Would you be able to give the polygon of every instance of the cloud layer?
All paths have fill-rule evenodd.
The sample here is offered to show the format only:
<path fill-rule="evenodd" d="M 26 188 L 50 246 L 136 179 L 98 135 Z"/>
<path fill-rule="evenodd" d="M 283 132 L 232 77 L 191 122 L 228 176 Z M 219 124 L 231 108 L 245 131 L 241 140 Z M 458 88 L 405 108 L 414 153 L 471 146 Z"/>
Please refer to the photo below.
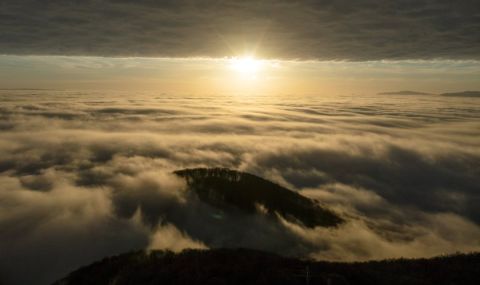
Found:
<path fill-rule="evenodd" d="M 129 0 L 51 1 L 19 0 L 5 0 L 0 5 L 0 53 L 21 54 L 87 55 L 106 56 L 207 57 L 233 56 L 247 52 L 255 52 L 264 57 L 287 59 L 337 59 L 360 60 L 399 59 L 480 59 L 480 36 L 477 32 L 480 28 L 480 7 L 476 0 L 466 0 L 454 2 L 445 0 L 423 0 L 395 1 L 373 0 L 351 1 L 341 0 L 303 1 L 224 1 L 210 0 L 201 2 L 188 0 L 175 1 Z"/>
<path fill-rule="evenodd" d="M 475 98 L 454 98 L 432 95 L 341 97 L 196 97 L 149 94 L 50 91 L 34 90 L 11 91 L 0 91 L 0 261 L 0 284 L 46 284 L 80 266 L 106 256 L 134 249 L 151 248 L 171 249 L 221 247 L 247 247 L 268 250 L 288 255 L 333 260 L 363 260 L 379 258 L 430 256 L 450 252 L 480 250 L 480 213 L 477 206 L 480 202 L 478 187 L 480 183 L 480 109 Z M 268 216 L 223 212 L 201 202 L 197 196 L 187 191 L 185 182 L 170 173 L 174 170 L 189 167 L 228 167 L 256 174 L 298 191 L 337 211 L 348 222 L 336 229 L 315 228 L 310 230 L 285 221 L 273 222 Z"/>

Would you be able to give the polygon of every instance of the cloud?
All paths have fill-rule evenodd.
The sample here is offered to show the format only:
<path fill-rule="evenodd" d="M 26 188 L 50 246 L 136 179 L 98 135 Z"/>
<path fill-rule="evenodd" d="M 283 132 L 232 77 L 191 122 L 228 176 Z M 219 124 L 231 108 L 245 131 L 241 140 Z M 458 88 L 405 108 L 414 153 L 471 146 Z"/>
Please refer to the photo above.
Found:
<path fill-rule="evenodd" d="M 444 153 L 432 153 L 426 150 L 421 150 L 414 146 L 405 146 L 406 142 L 401 140 L 388 142 L 384 142 L 368 139 L 354 139 L 350 138 L 348 142 L 337 142 L 335 148 L 330 147 L 333 143 L 328 144 L 296 145 L 284 147 L 263 153 L 256 157 L 256 165 L 254 169 L 270 169 L 286 174 L 282 177 L 288 182 L 300 188 L 318 186 L 331 182 L 338 182 L 374 190 L 378 194 L 389 200 L 399 204 L 418 207 L 425 210 L 434 211 L 454 211 L 468 216 L 480 223 L 480 213 L 476 209 L 475 205 L 478 201 L 477 186 L 478 181 L 476 170 L 480 169 L 478 152 L 471 153 L 445 148 L 440 148 Z M 305 179 L 304 177 L 312 172 L 315 178 Z M 319 176 L 314 172 L 323 171 Z"/>
<path fill-rule="evenodd" d="M 78 266 L 79 263 L 87 263 L 113 253 L 118 253 L 135 248 L 141 248 L 148 245 L 148 231 L 141 225 L 128 220 L 118 220 L 111 216 L 111 202 L 108 197 L 108 193 L 97 188 L 85 189 L 75 187 L 67 182 L 61 183 L 48 192 L 42 191 L 34 191 L 23 189 L 16 179 L 2 176 L 1 182 L 2 188 L 0 192 L 1 209 L 0 214 L 0 224 L 2 228 L 0 250 L 2 254 L 0 261 L 0 272 L 6 284 L 21 284 L 30 283 L 47 284 L 58 277 L 58 272 L 66 272 Z"/>
<path fill-rule="evenodd" d="M 153 235 L 148 248 L 152 250 L 170 250 L 176 252 L 180 252 L 185 249 L 203 249 L 207 248 L 202 242 L 194 241 L 187 237 L 183 234 L 173 225 L 167 224 L 167 225 L 160 227 Z"/>
<path fill-rule="evenodd" d="M 179 250 L 184 248 L 243 247 L 267 250 L 287 255 L 332 260 L 365 260 L 378 258 L 431 256 L 444 253 L 479 250 L 480 221 L 479 202 L 480 155 L 478 106 L 469 98 L 461 101 L 441 96 L 413 97 L 407 102 L 401 97 L 309 98 L 263 98 L 254 104 L 249 99 L 224 97 L 185 97 L 170 99 L 152 93 L 125 97 L 110 94 L 20 90 L 0 91 L 1 119 L 10 126 L 0 130 L 0 270 L 0 282 L 8 284 L 47 284 L 74 269 L 106 256 L 137 249 L 160 248 Z M 171 173 L 175 170 L 193 167 L 227 167 L 250 172 L 291 188 L 338 212 L 347 222 L 335 229 L 307 229 L 285 221 L 279 222 L 259 212 L 254 215 L 233 211 L 222 211 L 204 203 L 186 189 L 185 182 Z M 57 114 L 76 114 L 62 117 Z"/>
<path fill-rule="evenodd" d="M 466 0 L 459 3 L 443 0 L 399 1 L 365 0 L 352 2 L 343 0 L 309 1 L 294 2 L 288 1 L 201 1 L 119 1 L 115 0 L 61 1 L 8 0 L 1 3 L 0 10 L 0 54 L 33 54 L 172 57 L 225 57 L 255 51 L 261 57 L 288 59 L 313 59 L 330 60 L 335 59 L 358 60 L 405 59 L 479 59 L 479 37 L 477 31 L 480 24 L 478 3 L 474 0 Z"/>

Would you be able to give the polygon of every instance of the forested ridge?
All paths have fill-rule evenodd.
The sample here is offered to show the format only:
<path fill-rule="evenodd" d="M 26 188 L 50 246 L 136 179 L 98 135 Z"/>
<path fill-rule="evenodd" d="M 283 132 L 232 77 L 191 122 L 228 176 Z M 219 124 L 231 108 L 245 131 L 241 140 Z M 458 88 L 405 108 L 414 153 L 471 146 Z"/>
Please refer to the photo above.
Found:
<path fill-rule="evenodd" d="M 312 228 L 316 226 L 333 227 L 343 222 L 343 219 L 330 210 L 325 207 L 321 206 L 315 201 L 286 188 L 267 180 L 249 173 L 241 172 L 223 168 L 198 168 L 194 169 L 186 169 L 173 172 L 179 176 L 185 178 L 188 186 L 192 190 L 196 192 L 201 200 L 209 204 L 222 209 L 235 208 L 250 213 L 258 211 L 258 207 L 262 207 L 268 215 L 273 217 L 277 214 L 292 222 L 298 222 L 307 227 Z"/>
<path fill-rule="evenodd" d="M 303 260 L 284 257 L 274 254 L 260 251 L 244 249 L 214 249 L 212 250 L 186 250 L 178 254 L 168 251 L 138 251 L 107 258 L 88 266 L 82 268 L 70 274 L 65 278 L 53 284 L 56 285 L 78 285 L 105 284 L 128 285 L 181 284 L 318 284 L 356 284 L 360 285 L 383 284 L 395 285 L 399 284 L 422 285 L 463 284 L 480 284 L 480 254 L 476 253 L 442 256 L 429 259 L 398 259 L 353 263 L 345 263 Z"/>

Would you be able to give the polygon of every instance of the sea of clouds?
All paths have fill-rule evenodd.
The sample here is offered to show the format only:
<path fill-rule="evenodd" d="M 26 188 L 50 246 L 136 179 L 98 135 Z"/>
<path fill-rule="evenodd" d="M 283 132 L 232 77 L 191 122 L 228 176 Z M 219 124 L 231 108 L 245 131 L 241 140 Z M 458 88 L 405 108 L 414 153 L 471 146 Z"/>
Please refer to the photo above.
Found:
<path fill-rule="evenodd" d="M 48 284 L 72 270 L 106 256 L 136 249 L 168 249 L 179 251 L 185 248 L 247 247 L 267 250 L 293 256 L 345 261 L 401 257 L 424 257 L 460 251 L 480 251 L 480 98 L 451 98 L 434 95 L 410 96 L 383 95 L 330 97 L 220 96 L 179 96 L 151 93 L 56 91 L 50 90 L 2 90 L 0 94 L 0 284 Z M 317 200 L 346 219 L 345 223 L 337 228 L 307 228 L 281 220 L 277 222 L 261 214 L 223 213 L 200 201 L 172 171 L 192 167 L 226 167 L 256 174 Z"/>

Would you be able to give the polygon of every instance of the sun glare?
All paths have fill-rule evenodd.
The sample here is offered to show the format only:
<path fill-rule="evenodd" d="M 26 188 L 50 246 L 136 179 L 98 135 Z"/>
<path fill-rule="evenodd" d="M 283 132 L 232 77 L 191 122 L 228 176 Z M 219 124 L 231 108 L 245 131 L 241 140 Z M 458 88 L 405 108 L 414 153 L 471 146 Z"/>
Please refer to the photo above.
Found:
<path fill-rule="evenodd" d="M 251 56 L 246 56 L 244 57 L 235 57 L 230 59 L 230 67 L 234 70 L 240 73 L 247 75 L 253 76 L 261 69 L 262 65 L 262 61 L 258 60 Z"/>

